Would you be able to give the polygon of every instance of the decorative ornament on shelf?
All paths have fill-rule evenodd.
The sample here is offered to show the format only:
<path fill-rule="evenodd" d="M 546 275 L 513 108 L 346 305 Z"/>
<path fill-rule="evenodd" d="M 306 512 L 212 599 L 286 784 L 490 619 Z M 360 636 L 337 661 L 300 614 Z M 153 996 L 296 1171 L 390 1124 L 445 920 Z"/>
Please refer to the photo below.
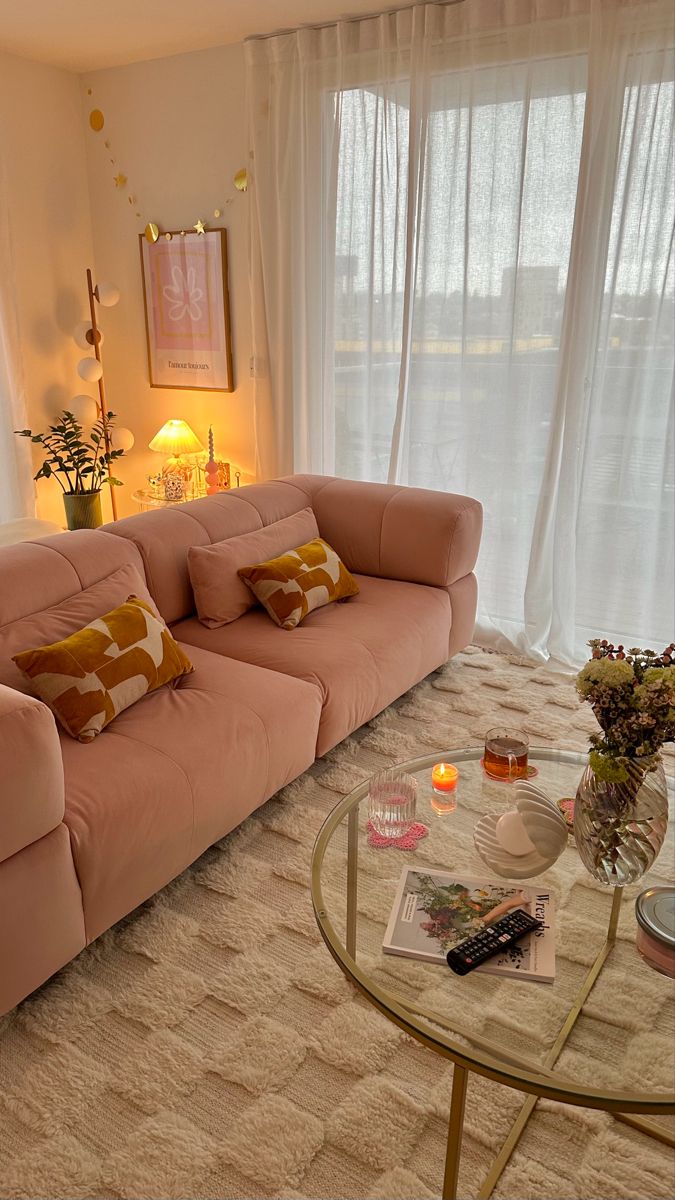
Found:
<path fill-rule="evenodd" d="M 515 879 L 530 878 L 550 869 L 567 845 L 567 829 L 564 819 L 556 807 L 540 789 L 526 781 L 515 783 L 516 808 L 502 814 L 487 814 L 479 820 L 474 830 L 474 843 L 477 851 L 485 863 L 500 876 Z"/>
<path fill-rule="evenodd" d="M 198 235 L 204 234 L 206 229 L 205 224 L 201 219 L 198 219 L 196 223 L 193 226 L 193 228 Z"/>
<path fill-rule="evenodd" d="M 186 493 L 186 481 L 178 474 L 166 474 L 163 479 L 164 495 L 165 499 L 171 501 L 175 501 L 184 500 Z"/>
<path fill-rule="evenodd" d="M 218 465 L 215 459 L 214 452 L 214 439 L 212 426 L 209 426 L 208 437 L 208 443 L 209 457 L 204 469 L 207 496 L 217 493 L 220 489 L 218 482 Z"/>
<path fill-rule="evenodd" d="M 611 886 L 624 886 L 637 880 L 649 869 L 664 843 L 668 817 L 667 787 L 660 754 L 663 744 L 675 740 L 675 641 L 660 654 L 634 647 L 627 652 L 602 638 L 589 641 L 593 656 L 577 675 L 577 692 L 590 704 L 602 731 L 590 737 L 589 762 L 577 790 L 574 808 L 574 837 L 584 865 L 597 880 Z"/>

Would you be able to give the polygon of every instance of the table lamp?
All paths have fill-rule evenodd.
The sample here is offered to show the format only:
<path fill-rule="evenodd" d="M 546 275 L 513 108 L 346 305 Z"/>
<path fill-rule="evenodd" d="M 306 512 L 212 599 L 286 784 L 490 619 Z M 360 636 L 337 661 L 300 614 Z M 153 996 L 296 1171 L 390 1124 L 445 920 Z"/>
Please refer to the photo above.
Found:
<path fill-rule="evenodd" d="M 187 465 L 182 460 L 183 456 L 202 453 L 205 449 L 189 425 L 183 419 L 170 419 L 161 428 L 149 443 L 149 448 L 154 451 L 168 456 L 165 465 L 165 471 L 183 468 Z"/>

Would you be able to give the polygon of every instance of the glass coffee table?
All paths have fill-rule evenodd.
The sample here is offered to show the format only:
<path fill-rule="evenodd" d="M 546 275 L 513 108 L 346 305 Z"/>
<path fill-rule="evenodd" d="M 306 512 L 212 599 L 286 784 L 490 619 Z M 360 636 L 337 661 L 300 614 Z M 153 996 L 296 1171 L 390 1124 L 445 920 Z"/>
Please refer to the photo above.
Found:
<path fill-rule="evenodd" d="M 439 752 L 398 766 L 418 778 L 417 817 L 430 831 L 412 850 L 368 845 L 368 779 L 337 804 L 318 834 L 312 857 L 311 886 L 314 911 L 324 941 L 343 972 L 375 1007 L 411 1036 L 454 1063 L 454 1070 L 442 1200 L 456 1198 L 468 1077 L 472 1071 L 529 1094 L 478 1194 L 481 1200 L 490 1196 L 540 1097 L 604 1111 L 673 1147 L 675 1139 L 664 1125 L 645 1119 L 645 1114 L 675 1114 L 675 1038 L 675 985 L 641 961 L 635 946 L 634 897 L 651 883 L 664 883 L 673 858 L 671 821 L 669 836 L 651 872 L 631 888 L 610 890 L 595 882 L 582 865 L 572 837 L 556 864 L 542 875 L 518 884 L 550 891 L 555 901 L 556 978 L 553 984 L 507 978 L 475 971 L 464 977 L 455 976 L 447 966 L 383 953 L 382 942 L 403 867 L 447 871 L 499 883 L 498 878 L 476 854 L 472 831 L 481 814 L 504 812 L 514 804 L 513 785 L 488 778 L 481 767 L 482 748 Z M 546 748 L 530 750 L 529 762 L 539 774 L 535 781 L 552 800 L 574 795 L 587 757 L 574 752 Z M 644 1008 L 644 1030 L 659 1038 L 659 1078 L 645 1077 L 641 1055 L 629 1048 L 636 1021 L 640 1030 L 640 983 L 650 999 Z M 452 762 L 460 769 L 456 811 L 441 813 L 433 809 L 446 803 L 432 791 L 431 768 L 438 761 Z M 623 1026 L 616 1013 L 631 1003 L 636 1014 Z M 620 984 L 631 984 L 628 997 Z"/>

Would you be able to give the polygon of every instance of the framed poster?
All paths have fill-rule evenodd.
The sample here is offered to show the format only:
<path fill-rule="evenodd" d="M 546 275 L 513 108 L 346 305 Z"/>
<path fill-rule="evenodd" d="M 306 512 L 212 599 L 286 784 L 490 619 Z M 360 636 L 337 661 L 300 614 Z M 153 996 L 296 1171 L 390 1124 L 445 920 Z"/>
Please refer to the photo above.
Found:
<path fill-rule="evenodd" d="M 154 243 L 139 235 L 143 283 L 150 386 L 154 387 L 199 390 L 233 391 L 233 383 L 227 261 L 227 233 L 224 228 L 199 233 L 194 232 L 163 235 Z"/>

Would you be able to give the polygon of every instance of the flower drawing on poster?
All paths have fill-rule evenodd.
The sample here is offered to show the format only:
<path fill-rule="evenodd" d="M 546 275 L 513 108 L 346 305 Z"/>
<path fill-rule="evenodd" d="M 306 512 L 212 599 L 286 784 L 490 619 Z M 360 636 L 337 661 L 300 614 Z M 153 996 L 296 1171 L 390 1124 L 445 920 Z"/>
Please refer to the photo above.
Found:
<path fill-rule="evenodd" d="M 224 230 L 212 230 L 200 234 L 185 234 L 150 242 L 141 234 L 140 240 L 151 386 L 231 391 L 233 387 L 227 285 L 226 235 Z"/>
<path fill-rule="evenodd" d="M 187 315 L 192 322 L 198 322 L 202 316 L 202 309 L 200 303 L 204 297 L 204 290 L 197 286 L 195 268 L 191 266 L 184 270 L 181 266 L 174 264 L 171 268 L 172 283 L 163 286 L 163 295 L 168 303 L 168 316 L 171 321 L 179 322 Z"/>

